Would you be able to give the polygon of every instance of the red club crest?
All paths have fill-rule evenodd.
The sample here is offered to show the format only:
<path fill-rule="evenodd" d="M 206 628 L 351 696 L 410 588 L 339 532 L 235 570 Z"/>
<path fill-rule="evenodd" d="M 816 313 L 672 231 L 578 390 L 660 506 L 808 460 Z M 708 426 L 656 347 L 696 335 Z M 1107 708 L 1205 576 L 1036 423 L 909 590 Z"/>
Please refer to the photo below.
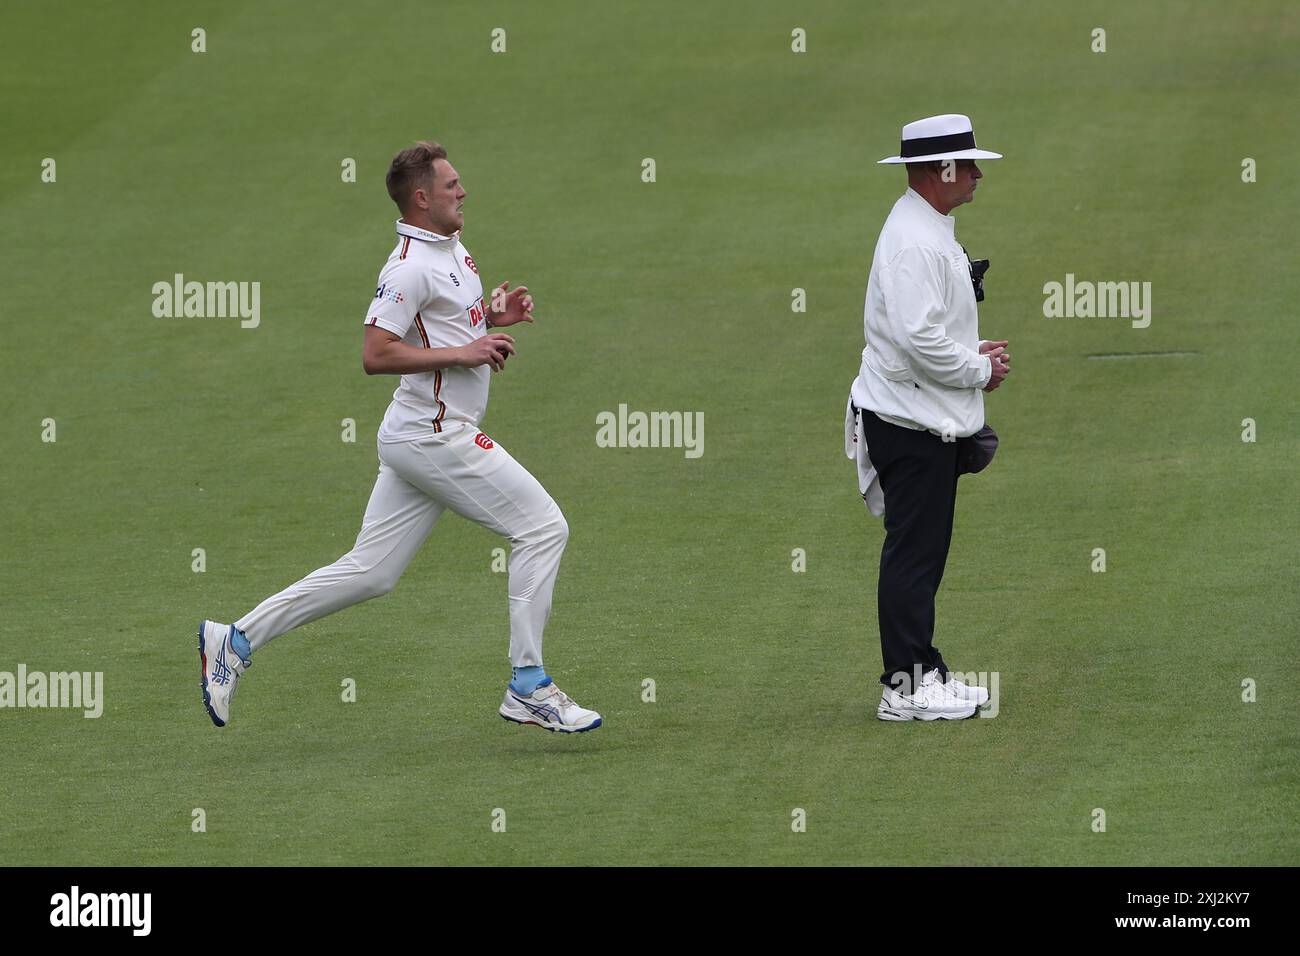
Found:
<path fill-rule="evenodd" d="M 478 446 L 486 450 L 491 450 L 494 446 L 493 441 L 480 431 L 476 436 L 474 440 Z"/>
<path fill-rule="evenodd" d="M 466 264 L 477 276 L 477 268 L 475 263 L 473 259 L 468 254 L 463 258 Z"/>

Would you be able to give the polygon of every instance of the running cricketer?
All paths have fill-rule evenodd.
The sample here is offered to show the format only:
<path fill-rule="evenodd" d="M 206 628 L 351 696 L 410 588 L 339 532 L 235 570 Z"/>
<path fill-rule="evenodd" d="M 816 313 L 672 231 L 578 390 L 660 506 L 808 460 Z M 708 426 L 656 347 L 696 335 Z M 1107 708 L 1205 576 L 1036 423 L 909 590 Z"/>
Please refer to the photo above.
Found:
<path fill-rule="evenodd" d="M 533 320 L 533 301 L 525 285 L 511 290 L 505 281 L 494 291 L 490 308 L 484 301 L 477 266 L 460 240 L 466 191 L 443 146 L 422 141 L 395 156 L 386 176 L 388 192 L 402 214 L 396 224 L 397 244 L 381 271 L 364 323 L 363 367 L 367 374 L 394 374 L 402 376 L 378 433 L 379 471 L 355 545 L 345 556 L 267 599 L 230 625 L 203 620 L 198 637 L 204 705 L 216 727 L 226 726 L 236 685 L 251 663 L 252 654 L 278 636 L 328 614 L 390 592 L 444 510 L 450 509 L 511 541 L 508 569 L 511 677 L 498 713 L 507 720 L 567 733 L 599 728 L 601 716 L 576 704 L 555 685 L 542 666 L 542 643 L 560 560 L 568 538 L 567 521 L 549 494 L 522 465 L 478 428 L 487 403 L 491 370 L 500 371 L 516 349 L 510 334 L 487 331 Z"/>

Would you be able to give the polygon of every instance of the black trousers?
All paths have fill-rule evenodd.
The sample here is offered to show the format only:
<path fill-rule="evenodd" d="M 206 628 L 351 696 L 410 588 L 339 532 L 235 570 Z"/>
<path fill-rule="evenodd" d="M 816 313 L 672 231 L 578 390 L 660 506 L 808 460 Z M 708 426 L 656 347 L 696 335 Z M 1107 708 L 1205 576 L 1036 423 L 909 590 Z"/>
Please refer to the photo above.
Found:
<path fill-rule="evenodd" d="M 860 410 L 868 452 L 880 478 L 885 501 L 885 540 L 882 548 L 878 587 L 878 615 L 884 671 L 880 681 L 902 693 L 912 693 L 922 673 L 937 668 L 946 681 L 947 668 L 938 648 L 934 646 L 935 597 L 942 579 L 951 540 L 958 475 L 958 442 L 947 442 L 927 431 L 919 431 L 887 423 L 868 410 Z"/>

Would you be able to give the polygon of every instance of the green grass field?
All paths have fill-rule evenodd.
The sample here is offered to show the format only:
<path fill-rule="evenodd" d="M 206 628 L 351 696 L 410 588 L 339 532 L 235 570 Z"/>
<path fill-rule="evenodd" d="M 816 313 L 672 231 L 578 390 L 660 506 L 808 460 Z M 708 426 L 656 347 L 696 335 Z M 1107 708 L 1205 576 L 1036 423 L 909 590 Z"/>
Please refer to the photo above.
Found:
<path fill-rule="evenodd" d="M 1295 53 L 1300 17 L 1293 4 L 803 4 L 417 4 L 53 4 L 6 9 L 0 47 L 7 122 L 0 153 L 2 244 L 0 670 L 103 671 L 106 705 L 99 720 L 68 710 L 0 710 L 0 862 L 7 864 L 1297 864 L 1297 835 L 1297 346 Z M 201 617 L 227 621 L 352 546 L 376 470 L 374 434 L 396 381 L 361 373 L 361 323 L 394 232 L 382 175 L 396 150 L 430 136 L 446 144 L 469 192 L 465 238 L 489 287 L 505 279 L 532 287 L 539 319 L 494 387 L 484 429 L 539 476 L 572 526 L 546 643 L 548 670 L 606 726 L 569 738 L 507 724 L 495 714 L 508 673 L 506 579 L 491 570 L 494 535 L 449 514 L 391 595 L 310 624 L 261 649 L 220 732 L 200 705 L 194 632 Z M 997 719 L 895 726 L 874 720 L 880 658 L 873 597 L 882 526 L 863 509 L 842 444 L 843 407 L 862 344 L 862 298 L 876 235 L 905 178 L 874 161 L 896 152 L 902 123 L 941 111 L 970 113 L 981 145 L 1001 151 L 956 229 L 972 256 L 991 258 L 980 330 L 1011 341 L 1016 370 L 987 406 L 1004 444 L 988 472 L 963 479 L 936 640 L 955 669 L 999 672 Z M 1153 321 L 1044 318 L 1042 286 L 1065 278 L 1152 282 Z M 596 448 L 596 414 L 618 408 L 704 412 L 706 451 Z M 261 283 L 261 321 L 154 318 L 151 286 L 173 277 Z M 492 28 L 507 29 L 507 52 L 490 51 Z M 1107 52 L 1090 52 L 1092 28 L 1107 30 Z M 807 53 L 791 52 L 792 29 L 807 30 Z M 793 288 L 807 290 L 807 313 L 791 312 Z M 1241 182 L 1244 158 L 1257 160 L 1258 182 Z"/>

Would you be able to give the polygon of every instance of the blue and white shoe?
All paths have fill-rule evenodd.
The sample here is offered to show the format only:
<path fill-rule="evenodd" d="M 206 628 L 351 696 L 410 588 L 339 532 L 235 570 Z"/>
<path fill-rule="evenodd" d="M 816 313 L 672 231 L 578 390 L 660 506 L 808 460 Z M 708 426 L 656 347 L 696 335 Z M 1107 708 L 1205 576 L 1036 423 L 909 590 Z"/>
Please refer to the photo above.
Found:
<path fill-rule="evenodd" d="M 240 658 L 230 643 L 232 626 L 203 620 L 198 628 L 198 648 L 201 666 L 201 686 L 205 708 L 216 727 L 225 726 L 229 719 L 229 710 L 239 676 L 251 665 L 251 660 Z"/>
<path fill-rule="evenodd" d="M 538 686 L 530 695 L 522 695 L 508 687 L 499 712 L 504 719 L 522 724 L 531 724 L 542 727 L 552 732 L 573 733 L 588 731 L 601 726 L 602 720 L 600 713 L 580 707 L 553 683 L 548 681 L 544 686 Z"/>

